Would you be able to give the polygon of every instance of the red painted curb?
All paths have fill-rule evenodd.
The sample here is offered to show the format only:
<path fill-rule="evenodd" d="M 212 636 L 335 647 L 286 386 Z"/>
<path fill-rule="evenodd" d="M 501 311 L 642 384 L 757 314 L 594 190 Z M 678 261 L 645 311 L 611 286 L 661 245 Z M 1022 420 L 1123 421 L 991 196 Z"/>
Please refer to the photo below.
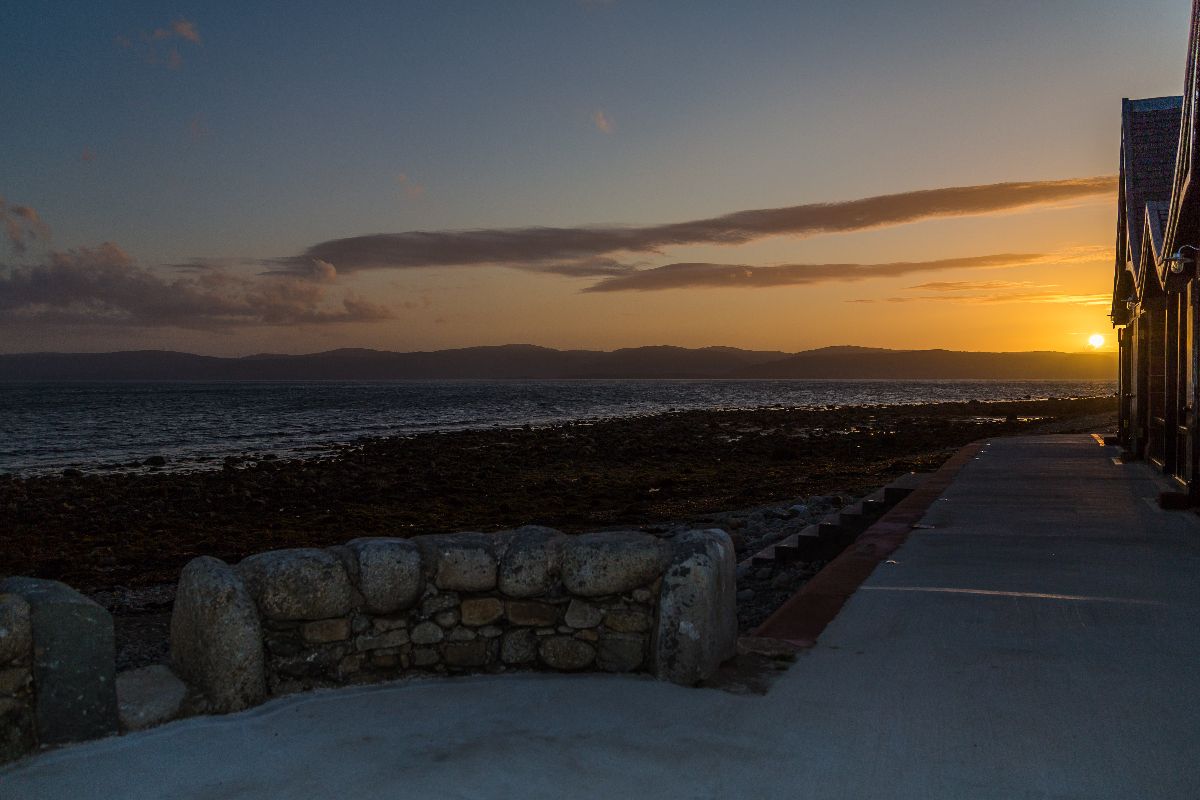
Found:
<path fill-rule="evenodd" d="M 979 453 L 984 444 L 981 440 L 963 447 L 949 459 L 919 487 L 861 534 L 854 543 L 828 564 L 756 629 L 751 635 L 788 641 L 800 647 L 811 647 L 825 628 L 837 615 L 845 603 L 877 566 L 901 546 L 932 503 L 943 493 L 964 466 Z"/>

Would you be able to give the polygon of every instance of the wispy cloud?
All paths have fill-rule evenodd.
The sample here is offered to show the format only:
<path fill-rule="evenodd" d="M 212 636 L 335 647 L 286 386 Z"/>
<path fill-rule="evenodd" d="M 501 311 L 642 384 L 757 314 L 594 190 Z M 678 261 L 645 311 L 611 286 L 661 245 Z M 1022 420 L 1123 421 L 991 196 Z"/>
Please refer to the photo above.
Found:
<path fill-rule="evenodd" d="M 600 131 L 606 134 L 610 134 L 614 132 L 615 128 L 615 124 L 609 116 L 604 110 L 596 110 L 592 116 L 592 120 L 595 127 Z"/>
<path fill-rule="evenodd" d="M 704 288 L 758 288 L 803 285 L 832 282 L 849 282 L 900 276 L 916 272 L 1022 266 L 1044 261 L 1048 256 L 1041 254 L 1006 253 L 923 261 L 912 261 L 869 264 L 845 263 L 793 264 L 772 266 L 708 263 L 675 263 L 610 277 L 582 290 L 588 292 L 649 291 Z"/>
<path fill-rule="evenodd" d="M 397 183 L 401 186 L 406 196 L 414 199 L 422 197 L 425 193 L 425 187 L 412 179 L 405 173 L 399 173 L 396 178 Z"/>
<path fill-rule="evenodd" d="M 137 328 L 161 328 L 217 329 L 250 326 L 305 325 L 375 321 L 393 318 L 388 308 L 348 294 L 334 296 L 327 287 L 337 273 L 315 267 L 312 279 L 293 276 L 246 277 L 232 273 L 219 265 L 192 263 L 180 277 L 168 278 L 155 271 L 140 267 L 120 246 L 107 241 L 99 246 L 49 252 L 43 262 L 30 266 L 0 266 L 0 323 L 38 324 L 113 325 Z"/>
<path fill-rule="evenodd" d="M 178 69 L 183 63 L 181 45 L 185 43 L 198 46 L 203 43 L 196 23 L 182 17 L 173 21 L 168 25 L 141 32 L 135 37 L 124 35 L 115 37 L 114 42 L 119 47 L 133 52 L 149 64 L 162 65 L 172 70 Z"/>
<path fill-rule="evenodd" d="M 914 296 L 896 296 L 881 298 L 852 299 L 844 302 L 857 304 L 933 302 L 946 302 L 962 304 L 1012 304 L 1016 303 L 1059 304 L 1077 304 L 1091 306 L 1105 306 L 1111 304 L 1111 294 L 1083 294 L 1031 292 L 966 295 L 943 294 Z"/>
<path fill-rule="evenodd" d="M 30 206 L 9 203 L 0 195 L 0 222 L 3 226 L 5 238 L 10 249 L 17 255 L 23 255 L 27 250 L 29 245 L 37 241 L 45 242 L 50 239 L 50 229 L 41 219 L 37 211 Z"/>
<path fill-rule="evenodd" d="M 863 198 L 857 200 L 742 211 L 711 218 L 649 226 L 612 226 L 540 227 L 384 233 L 328 240 L 312 245 L 299 255 L 277 259 L 273 263 L 279 267 L 305 269 L 314 258 L 333 263 L 343 273 L 366 269 L 477 265 L 506 265 L 530 269 L 561 268 L 564 264 L 620 253 L 652 253 L 676 245 L 738 245 L 772 236 L 805 236 L 856 231 L 932 219 L 996 213 L 1037 206 L 1060 204 L 1112 193 L 1116 187 L 1115 176 L 1087 178 L 950 187 Z"/>
<path fill-rule="evenodd" d="M 1040 285 L 1025 281 L 1018 282 L 1004 281 L 939 281 L 937 282 L 929 282 L 907 287 L 904 289 L 944 292 L 982 291 L 1036 287 L 1042 288 L 1053 288 L 1054 285 Z"/>

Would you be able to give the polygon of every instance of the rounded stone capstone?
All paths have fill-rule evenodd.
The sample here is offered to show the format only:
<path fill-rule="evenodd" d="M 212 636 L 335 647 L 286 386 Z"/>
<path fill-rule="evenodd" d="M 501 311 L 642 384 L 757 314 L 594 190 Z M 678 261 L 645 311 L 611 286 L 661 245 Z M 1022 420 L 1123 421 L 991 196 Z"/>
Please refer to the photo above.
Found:
<path fill-rule="evenodd" d="M 493 535 L 473 532 L 421 536 L 414 540 L 421 553 L 424 568 L 439 589 L 457 591 L 489 591 L 497 587 L 498 560 L 496 554 L 496 542 Z"/>
<path fill-rule="evenodd" d="M 0 666 L 11 663 L 28 664 L 32 655 L 32 639 L 30 617 L 30 608 L 26 600 L 18 594 L 6 593 L 0 595 Z"/>
<path fill-rule="evenodd" d="M 737 654 L 736 564 L 733 544 L 727 533 L 718 529 L 688 531 L 680 534 L 672 539 L 673 558 L 663 577 L 659 600 L 658 620 L 653 635 L 652 653 L 653 671 L 660 678 L 684 685 L 694 685 L 715 676 L 720 664 Z"/>
<path fill-rule="evenodd" d="M 254 603 L 239 573 L 219 559 L 203 556 L 192 560 L 182 570 L 177 587 L 171 622 L 171 653 L 174 670 L 187 682 L 198 687 L 207 698 L 213 711 L 221 713 L 239 710 L 261 703 L 266 694 L 263 641 L 261 623 Z"/>
<path fill-rule="evenodd" d="M 562 566 L 562 582 L 570 593 L 583 596 L 598 596 L 623 593 L 651 583 L 660 576 L 670 554 L 667 545 L 657 537 L 633 531 L 618 531 L 587 534 L 572 537 L 563 545 Z"/>
<path fill-rule="evenodd" d="M 499 569 L 498 583 L 500 591 L 511 597 L 531 597 L 546 594 L 561 572 L 562 548 L 568 537 L 555 529 L 539 526 L 526 526 L 516 530 L 511 536 Z"/>
<path fill-rule="evenodd" d="M 413 606 L 421 594 L 424 584 L 421 568 L 421 555 L 416 545 L 407 539 L 393 538 L 361 538 L 350 541 L 345 547 L 354 555 L 357 566 L 357 583 L 368 611 L 377 614 L 387 614 Z"/>
<path fill-rule="evenodd" d="M 247 557 L 236 568 L 265 618 L 282 621 L 324 619 L 349 615 L 353 605 L 353 593 L 348 574 L 341 561 L 328 551 L 312 548 L 299 548 L 266 552 Z"/>

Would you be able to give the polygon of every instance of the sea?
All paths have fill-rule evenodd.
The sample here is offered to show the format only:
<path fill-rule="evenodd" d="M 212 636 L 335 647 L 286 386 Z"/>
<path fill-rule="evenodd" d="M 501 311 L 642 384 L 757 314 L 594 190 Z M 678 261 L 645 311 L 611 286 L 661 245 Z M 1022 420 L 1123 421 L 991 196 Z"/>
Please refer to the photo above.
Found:
<path fill-rule="evenodd" d="M 0 383 L 0 472 L 26 476 L 75 469 L 87 471 L 129 469 L 156 455 L 166 459 L 166 470 L 218 469 L 226 457 L 318 457 L 363 438 L 478 428 L 554 425 L 566 422 L 705 409 L 802 408 L 930 403 L 948 401 L 991 401 L 1110 396 L 1117 390 L 1113 381 L 807 380 L 542 380 L 510 381 L 457 380 L 374 382 L 138 382 Z"/>

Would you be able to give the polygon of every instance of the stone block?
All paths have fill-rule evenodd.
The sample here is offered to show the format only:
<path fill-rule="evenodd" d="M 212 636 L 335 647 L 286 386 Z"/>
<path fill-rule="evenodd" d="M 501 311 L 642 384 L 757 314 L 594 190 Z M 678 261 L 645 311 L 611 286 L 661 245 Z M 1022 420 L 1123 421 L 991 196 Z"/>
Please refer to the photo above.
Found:
<path fill-rule="evenodd" d="M 0 595 L 0 667 L 9 664 L 17 664 L 26 665 L 32 662 L 32 636 L 30 624 L 30 609 L 28 603 L 18 594 L 6 593 Z"/>
<path fill-rule="evenodd" d="M 604 626 L 612 631 L 631 633 L 647 632 L 651 629 L 653 622 L 652 616 L 640 610 L 630 609 L 613 609 L 606 613 L 604 619 Z"/>
<path fill-rule="evenodd" d="M 459 604 L 459 597 L 457 593 L 451 592 L 435 594 L 426 597 L 421 604 L 421 614 L 427 617 L 432 616 L 440 612 L 457 608 Z"/>
<path fill-rule="evenodd" d="M 271 620 L 317 620 L 350 615 L 353 603 L 353 592 L 348 574 L 340 559 L 327 551 L 313 548 L 299 548 L 265 552 L 248 557 L 238 564 L 237 570 L 263 615 Z"/>
<path fill-rule="evenodd" d="M 180 677 L 201 690 L 214 712 L 223 713 L 239 710 L 261 703 L 266 696 L 265 665 L 262 626 L 254 603 L 237 571 L 217 558 L 199 557 L 188 563 L 181 572 L 171 621 L 171 647 L 172 665 Z"/>
<path fill-rule="evenodd" d="M 351 626 L 349 618 L 334 618 L 336 619 L 319 620 L 305 623 L 301 629 L 304 642 L 311 644 L 320 644 L 347 640 L 351 634 Z"/>
<path fill-rule="evenodd" d="M 653 582 L 661 573 L 669 558 L 669 549 L 663 541 L 651 535 L 629 531 L 618 531 L 587 534 L 571 537 L 564 545 L 562 560 L 562 580 L 566 589 L 572 594 L 588 597 L 623 593 Z"/>
<path fill-rule="evenodd" d="M 464 624 L 474 626 L 488 625 L 500 619 L 504 614 L 504 605 L 498 598 L 469 598 L 462 601 L 461 608 L 461 617 Z"/>
<path fill-rule="evenodd" d="M 122 730 L 136 731 L 162 724 L 180 717 L 187 695 L 187 686 L 165 665 L 154 665 L 121 673 L 116 680 L 119 718 Z"/>
<path fill-rule="evenodd" d="M 37 745 L 34 716 L 32 704 L 24 699 L 8 698 L 0 697 L 0 765 L 17 759 L 34 750 Z M 4 780 L 0 778 L 0 788 Z"/>
<path fill-rule="evenodd" d="M 435 644 L 442 641 L 444 637 L 443 629 L 435 623 L 426 621 L 419 624 L 414 627 L 411 632 L 411 640 L 414 644 L 423 645 Z"/>
<path fill-rule="evenodd" d="M 532 601 L 508 601 L 505 605 L 506 615 L 511 624 L 525 626 L 548 626 L 553 625 L 557 622 L 559 615 L 559 608 L 551 604 Z"/>
<path fill-rule="evenodd" d="M 551 588 L 561 572 L 563 546 L 568 537 L 556 530 L 540 526 L 526 526 L 516 530 L 511 537 L 499 568 L 498 584 L 500 591 L 512 597 L 531 597 L 546 594 Z"/>
<path fill-rule="evenodd" d="M 363 635 L 355 638 L 355 648 L 360 651 L 368 651 L 392 647 L 397 647 L 409 643 L 410 639 L 408 631 L 403 629 L 399 629 L 375 635 Z"/>
<path fill-rule="evenodd" d="M 464 667 L 476 667 L 485 665 L 488 660 L 489 649 L 488 642 L 481 640 L 466 642 L 451 642 L 443 645 L 443 659 L 446 665 Z"/>
<path fill-rule="evenodd" d="M 604 615 L 602 609 L 588 602 L 576 598 L 571 600 L 564 617 L 565 623 L 572 628 L 578 629 L 591 628 L 599 625 Z"/>
<path fill-rule="evenodd" d="M 496 543 L 493 536 L 483 533 L 465 532 L 421 536 L 414 540 L 421 552 L 423 568 L 439 589 L 459 591 L 490 591 L 497 587 L 498 562 L 496 554 Z"/>
<path fill-rule="evenodd" d="M 18 666 L 0 670 L 0 696 L 21 694 L 32 688 L 32 673 L 29 666 Z"/>
<path fill-rule="evenodd" d="M 59 744 L 97 738 L 118 732 L 118 723 L 115 678 L 115 643 L 112 617 L 106 610 L 61 582 L 28 578 L 10 578 L 0 582 L 0 593 L 18 594 L 28 604 L 30 627 L 33 645 L 34 710 L 37 739 L 42 744 Z"/>
<path fill-rule="evenodd" d="M 440 657 L 436 649 L 429 647 L 418 647 L 413 650 L 412 655 L 412 664 L 417 667 L 429 667 L 439 663 Z"/>
<path fill-rule="evenodd" d="M 601 639 L 598 647 L 597 660 L 597 666 L 604 671 L 613 672 L 631 672 L 641 668 L 645 660 L 646 640 L 644 636 L 622 634 L 620 635 L 607 635 Z"/>
<path fill-rule="evenodd" d="M 652 669 L 658 677 L 683 685 L 694 685 L 715 675 L 720 664 L 736 655 L 737 631 L 734 547 L 728 535 L 721 529 L 689 531 L 678 535 L 673 540 L 673 559 L 663 578 L 660 596 L 657 626 L 654 631 L 652 650 Z"/>
<path fill-rule="evenodd" d="M 368 610 L 375 614 L 387 614 L 413 606 L 419 598 L 424 585 L 420 551 L 412 541 L 396 538 L 361 538 L 350 541 L 346 546 L 354 555 L 357 563 L 357 583 Z"/>
<path fill-rule="evenodd" d="M 574 671 L 584 669 L 593 663 L 596 653 L 595 649 L 592 645 L 569 636 L 553 636 L 542 639 L 537 652 L 544 664 L 554 669 L 566 671 Z"/>
<path fill-rule="evenodd" d="M 433 621 L 443 628 L 448 629 L 453 627 L 459 623 L 459 612 L 456 608 L 444 611 L 439 612 L 433 616 Z"/>
<path fill-rule="evenodd" d="M 524 664 L 532 662 L 537 659 L 538 645 L 538 637 L 532 629 L 520 629 L 507 631 L 503 636 L 501 643 L 501 660 L 506 664 Z"/>

